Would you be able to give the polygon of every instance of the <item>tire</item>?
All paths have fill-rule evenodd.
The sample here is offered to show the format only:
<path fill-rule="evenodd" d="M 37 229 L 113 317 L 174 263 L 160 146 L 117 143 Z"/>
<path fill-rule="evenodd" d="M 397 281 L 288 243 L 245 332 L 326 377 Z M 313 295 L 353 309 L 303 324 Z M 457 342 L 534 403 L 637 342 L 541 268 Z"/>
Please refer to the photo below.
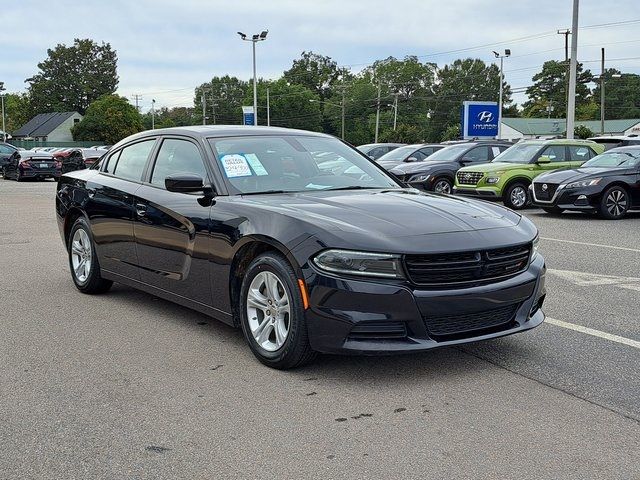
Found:
<path fill-rule="evenodd" d="M 446 177 L 438 177 L 434 180 L 433 187 L 433 191 L 439 193 L 450 195 L 452 192 L 453 182 Z"/>
<path fill-rule="evenodd" d="M 84 217 L 80 217 L 74 223 L 69 234 L 68 249 L 69 264 L 72 278 L 77 289 L 83 293 L 90 294 L 104 293 L 110 289 L 113 283 L 111 280 L 107 280 L 101 277 L 99 265 L 91 232 L 89 225 Z M 84 268 L 81 265 L 88 267 L 88 271 Z"/>
<path fill-rule="evenodd" d="M 564 209 L 557 207 L 542 207 L 542 208 L 546 213 L 551 214 L 561 214 L 564 210 Z"/>
<path fill-rule="evenodd" d="M 504 205 L 514 210 L 519 210 L 525 208 L 529 204 L 530 200 L 528 194 L 528 189 L 526 184 L 519 182 L 517 182 L 510 185 L 506 190 L 504 196 Z"/>
<path fill-rule="evenodd" d="M 312 361 L 316 356 L 309 343 L 307 328 L 302 300 L 294 270 L 286 259 L 278 253 L 268 252 L 258 257 L 249 265 L 241 287 L 239 305 L 242 330 L 252 352 L 261 363 L 274 369 L 289 369 L 301 366 Z"/>
<path fill-rule="evenodd" d="M 16 174 L 15 180 L 18 182 L 24 181 L 23 180 L 23 179 L 21 175 L 20 174 L 19 169 L 18 171 L 17 169 Z"/>
<path fill-rule="evenodd" d="M 601 217 L 611 220 L 617 220 L 623 218 L 626 214 L 629 208 L 630 200 L 629 194 L 625 188 L 621 186 L 615 185 L 608 188 L 602 194 L 599 204 L 599 213 Z"/>

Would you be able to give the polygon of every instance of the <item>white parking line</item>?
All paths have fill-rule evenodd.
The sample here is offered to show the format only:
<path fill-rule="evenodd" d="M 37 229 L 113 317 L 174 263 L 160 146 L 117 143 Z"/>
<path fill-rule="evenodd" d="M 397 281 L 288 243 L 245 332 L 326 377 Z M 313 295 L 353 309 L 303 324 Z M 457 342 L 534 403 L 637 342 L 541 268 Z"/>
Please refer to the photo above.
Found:
<path fill-rule="evenodd" d="M 548 317 L 547 317 L 544 322 L 550 324 L 560 327 L 570 329 L 575 331 L 611 341 L 640 349 L 640 342 L 635 340 L 601 331 L 575 324 Z"/>
<path fill-rule="evenodd" d="M 553 241 L 574 244 L 589 246 L 620 250 L 640 253 L 640 249 L 631 248 L 627 247 L 622 247 L 609 245 L 599 244 L 590 243 L 575 241 L 560 239 L 545 237 L 540 237 L 541 240 Z"/>

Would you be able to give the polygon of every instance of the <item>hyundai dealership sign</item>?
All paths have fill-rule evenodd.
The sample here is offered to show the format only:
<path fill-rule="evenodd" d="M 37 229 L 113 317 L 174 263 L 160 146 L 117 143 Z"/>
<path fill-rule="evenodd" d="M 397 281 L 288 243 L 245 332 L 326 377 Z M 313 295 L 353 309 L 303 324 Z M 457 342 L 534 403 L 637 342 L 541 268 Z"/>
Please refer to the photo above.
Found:
<path fill-rule="evenodd" d="M 462 135 L 464 139 L 483 138 L 495 138 L 498 134 L 498 127 L 500 119 L 498 104 L 494 102 L 464 101 L 462 109 L 461 122 Z"/>

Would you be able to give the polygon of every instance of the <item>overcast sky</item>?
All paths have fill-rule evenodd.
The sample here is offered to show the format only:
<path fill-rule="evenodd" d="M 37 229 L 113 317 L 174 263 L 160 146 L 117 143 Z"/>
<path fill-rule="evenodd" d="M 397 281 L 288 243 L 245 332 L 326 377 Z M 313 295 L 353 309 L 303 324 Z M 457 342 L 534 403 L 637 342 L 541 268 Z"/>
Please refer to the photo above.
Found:
<path fill-rule="evenodd" d="M 240 40 L 235 32 L 256 33 L 268 28 L 268 41 L 258 44 L 258 75 L 267 78 L 278 77 L 304 49 L 331 57 L 356 72 L 375 59 L 413 55 L 442 65 L 456 58 L 471 56 L 493 62 L 491 50 L 510 48 L 513 56 L 505 63 L 505 79 L 514 87 L 526 87 L 546 59 L 564 59 L 564 37 L 556 34 L 556 29 L 570 28 L 572 0 L 392 0 L 203 0 L 53 1 L 19 0 L 0 12 L 0 78 L 10 92 L 25 90 L 24 80 L 37 72 L 37 63 L 46 57 L 46 50 L 60 43 L 71 44 L 76 37 L 109 42 L 118 53 L 119 93 L 131 99 L 133 94 L 142 94 L 142 109 L 147 111 L 153 97 L 159 106 L 191 106 L 195 86 L 213 77 L 227 74 L 249 79 L 251 74 L 251 44 Z M 579 60 L 588 68 L 599 71 L 600 46 L 607 48 L 608 67 L 616 67 L 625 72 L 640 73 L 640 10 L 634 0 L 582 0 L 581 5 L 579 43 Z M 595 28 L 589 26 L 611 22 L 633 22 L 629 24 Z M 521 102 L 525 99 L 520 94 L 515 100 Z"/>

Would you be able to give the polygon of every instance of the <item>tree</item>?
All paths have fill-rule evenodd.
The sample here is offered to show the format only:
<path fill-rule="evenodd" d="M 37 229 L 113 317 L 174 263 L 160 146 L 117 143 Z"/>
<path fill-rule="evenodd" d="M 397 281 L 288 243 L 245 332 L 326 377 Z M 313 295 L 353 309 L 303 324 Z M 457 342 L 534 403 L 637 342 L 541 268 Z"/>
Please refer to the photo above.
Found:
<path fill-rule="evenodd" d="M 11 93 L 5 95 L 4 101 L 5 111 L 5 124 L 7 132 L 11 132 L 16 130 L 29 121 L 31 117 L 29 99 L 26 93 Z"/>
<path fill-rule="evenodd" d="M 622 74 L 619 70 L 611 68 L 606 70 L 604 75 L 605 89 L 605 119 L 623 119 L 640 118 L 640 75 L 636 74 Z M 596 105 L 596 111 L 594 119 L 600 119 L 600 99 L 601 91 L 600 82 L 596 81 L 596 86 L 593 91 L 593 100 Z"/>
<path fill-rule="evenodd" d="M 574 129 L 574 137 L 580 139 L 586 139 L 590 138 L 594 136 L 594 132 L 590 129 L 587 127 L 583 125 L 576 125 Z"/>
<path fill-rule="evenodd" d="M 117 55 L 108 43 L 99 44 L 89 39 L 75 39 L 72 47 L 61 44 L 47 51 L 48 57 L 37 65 L 40 71 L 30 79 L 29 93 L 33 114 L 60 111 L 77 111 L 84 114 L 91 103 L 102 96 L 114 93 L 118 84 L 117 67 Z"/>
<path fill-rule="evenodd" d="M 72 134 L 75 141 L 92 141 L 113 144 L 126 137 L 143 130 L 142 117 L 136 108 L 128 102 L 126 98 L 116 95 L 105 95 L 94 102 L 89 106 L 83 119 L 72 128 Z"/>
<path fill-rule="evenodd" d="M 553 107 L 553 116 L 561 118 L 566 117 L 567 90 L 567 72 L 566 63 L 553 60 L 544 63 L 541 71 L 532 77 L 533 84 L 525 90 L 529 100 L 523 104 L 525 117 L 548 117 L 548 106 Z M 577 71 L 576 98 L 576 110 L 579 111 L 580 107 L 590 102 L 590 90 L 587 85 L 594 78 L 589 70 L 583 70 L 583 65 L 578 62 Z"/>
<path fill-rule="evenodd" d="M 198 119 L 201 119 L 194 108 L 186 107 L 176 107 L 172 108 L 162 107 L 155 111 L 155 128 L 165 128 L 181 126 L 188 126 L 198 124 Z M 149 111 L 142 117 L 144 129 L 152 129 L 152 118 L 151 111 Z"/>
<path fill-rule="evenodd" d="M 350 75 L 347 69 L 338 67 L 337 63 L 329 57 L 310 52 L 303 51 L 300 58 L 293 61 L 292 67 L 284 72 L 283 77 L 289 84 L 297 84 L 302 85 L 316 94 L 322 102 L 331 96 L 332 89 L 340 83 L 349 79 Z"/>
<path fill-rule="evenodd" d="M 500 83 L 499 67 L 494 64 L 487 65 L 482 60 L 469 58 L 456 60 L 451 65 L 445 65 L 438 73 L 438 78 L 434 88 L 434 98 L 430 100 L 432 116 L 429 125 L 429 141 L 439 141 L 450 126 L 458 125 L 460 121 L 460 110 L 464 101 L 470 100 L 485 101 L 498 101 L 499 97 Z M 511 89 L 508 83 L 503 82 L 503 103 L 504 109 L 509 109 L 511 102 Z"/>
<path fill-rule="evenodd" d="M 441 141 L 445 141 L 458 140 L 462 137 L 461 136 L 460 124 L 456 124 L 454 125 L 450 125 L 444 132 L 442 136 Z"/>
<path fill-rule="evenodd" d="M 276 81 L 267 81 L 261 80 L 258 84 L 258 119 L 260 124 L 266 125 L 266 89 L 269 88 L 270 96 L 270 125 L 290 128 L 296 128 L 315 131 L 321 131 L 322 111 L 322 106 L 317 95 L 312 91 L 300 84 L 290 84 L 282 78 Z M 251 105 L 253 101 L 253 86 L 247 86 L 244 101 L 246 105 Z"/>
<path fill-rule="evenodd" d="M 205 101 L 207 124 L 242 124 L 242 105 L 253 105 L 253 99 L 248 103 L 243 103 L 249 83 L 236 77 L 226 76 L 220 77 L 213 77 L 211 81 L 202 84 L 195 89 L 194 102 L 197 123 L 202 123 L 202 96 L 204 91 L 206 103 Z"/>

